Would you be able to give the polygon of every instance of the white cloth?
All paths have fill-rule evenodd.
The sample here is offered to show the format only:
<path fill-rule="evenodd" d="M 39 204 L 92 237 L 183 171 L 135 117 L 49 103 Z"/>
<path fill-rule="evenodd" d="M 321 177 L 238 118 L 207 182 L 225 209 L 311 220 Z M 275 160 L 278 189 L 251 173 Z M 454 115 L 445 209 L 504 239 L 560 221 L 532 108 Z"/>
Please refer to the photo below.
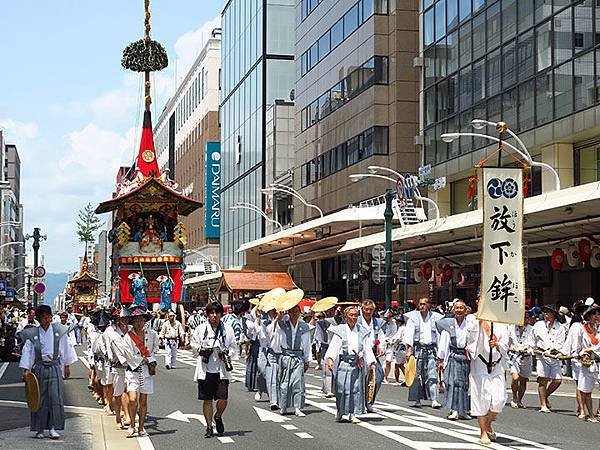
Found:
<path fill-rule="evenodd" d="M 402 326 L 397 327 L 396 333 L 389 339 L 386 345 L 386 361 L 394 362 L 396 364 L 406 364 L 406 350 L 402 350 L 403 340 L 404 335 L 406 327 L 405 325 L 400 325 Z M 391 354 L 387 352 L 390 350 Z"/>
<path fill-rule="evenodd" d="M 533 327 L 530 337 L 530 345 L 535 349 L 540 349 L 545 351 L 554 350 L 561 351 L 564 345 L 566 336 L 566 328 L 556 320 L 549 329 L 547 321 L 539 321 Z M 561 362 L 555 359 L 546 358 L 538 355 L 536 369 L 539 378 L 558 379 L 562 379 Z"/>
<path fill-rule="evenodd" d="M 184 336 L 184 330 L 182 325 L 179 321 L 175 320 L 173 324 L 167 319 L 161 326 L 159 337 L 163 339 L 175 339 L 179 338 L 179 339 L 183 340 Z"/>
<path fill-rule="evenodd" d="M 366 366 L 376 361 L 375 360 L 375 356 L 370 345 L 371 341 L 368 336 L 365 337 L 363 343 L 363 350 L 358 352 L 360 340 L 360 325 L 356 326 L 351 330 L 347 324 L 339 325 L 339 326 L 344 328 L 348 341 L 348 354 L 358 353 L 359 357 L 363 358 Z M 325 356 L 325 360 L 331 358 L 334 362 L 334 373 L 339 361 L 339 357 L 342 353 L 343 349 L 343 343 L 341 337 L 337 334 L 334 333 Z"/>
<path fill-rule="evenodd" d="M 28 324 L 29 326 L 29 320 L 26 318 L 25 318 L 21 320 L 18 325 L 15 334 L 18 335 Z M 35 319 L 33 319 L 33 326 L 38 327 L 39 327 L 39 322 Z"/>
<path fill-rule="evenodd" d="M 494 323 L 494 334 L 498 340 L 498 348 L 493 348 L 492 359 L 496 364 L 489 374 L 486 363 L 480 359 L 481 355 L 487 362 L 490 354 L 489 337 L 480 321 L 469 321 L 467 335 L 467 347 L 471 357 L 469 381 L 469 390 L 471 402 L 471 415 L 476 416 L 485 416 L 489 411 L 500 413 L 506 401 L 506 391 L 504 369 L 506 362 L 509 339 L 509 332 L 507 326 L 502 324 Z"/>
<path fill-rule="evenodd" d="M 407 322 L 403 340 L 404 344 L 412 347 L 417 342 L 423 345 L 428 345 L 432 343 L 432 326 L 434 326 L 433 316 L 432 312 L 428 312 L 424 319 L 421 313 L 416 314 L 409 320 Z M 416 328 L 414 320 L 418 320 L 420 323 L 420 332 L 419 336 L 415 336 L 415 332 Z"/>
<path fill-rule="evenodd" d="M 509 347 L 511 350 L 509 360 L 509 368 L 511 374 L 517 374 L 524 378 L 528 378 L 531 376 L 533 367 L 533 350 L 531 344 L 531 340 L 530 336 L 533 329 L 531 325 L 527 324 L 521 330 L 519 326 L 515 326 L 509 329 Z"/>
<path fill-rule="evenodd" d="M 443 330 L 439 337 L 437 349 L 437 355 L 438 359 L 443 360 L 447 363 L 447 360 L 450 353 L 451 338 L 449 333 L 447 330 Z M 466 347 L 467 333 L 468 329 L 467 325 L 468 321 L 464 317 L 462 323 L 459 325 L 455 318 L 454 320 L 454 324 L 456 332 L 456 346 L 462 348 Z"/>
<path fill-rule="evenodd" d="M 153 377 L 148 375 L 144 376 L 143 386 L 142 387 L 140 377 L 138 372 L 126 371 L 125 374 L 125 383 L 127 392 L 135 392 L 149 395 L 153 394 Z"/>
<path fill-rule="evenodd" d="M 150 377 L 147 364 L 142 364 L 143 358 L 144 358 L 132 338 L 127 334 L 123 340 L 123 352 L 130 369 L 135 369 L 142 365 L 142 371 L 145 378 Z M 159 338 L 157 333 L 151 329 L 144 329 L 144 344 L 149 353 L 148 362 L 156 362 L 156 358 L 155 355 L 159 348 Z M 138 373 L 134 372 L 134 376 L 138 377 Z M 134 333 L 136 331 L 130 330 Z M 127 373 L 131 373 L 128 370 Z"/>
<path fill-rule="evenodd" d="M 118 397 L 125 392 L 126 372 L 125 368 L 116 368 L 112 370 L 112 374 L 113 396 Z"/>
<path fill-rule="evenodd" d="M 45 330 L 39 326 L 39 336 L 41 347 L 42 361 L 52 361 L 54 353 L 54 338 L 52 324 Z M 73 346 L 69 341 L 66 334 L 60 338 L 59 343 L 58 357 L 63 367 L 72 365 L 78 358 Z M 35 362 L 35 351 L 34 346 L 31 340 L 27 340 L 24 345 L 19 365 L 21 369 L 31 370 Z"/>
<path fill-rule="evenodd" d="M 275 352 L 280 353 L 285 349 L 291 349 L 288 347 L 286 334 L 284 330 L 281 326 L 274 326 L 273 349 Z M 304 362 L 306 363 L 312 361 L 312 349 L 310 332 L 306 331 L 301 337 L 300 349 L 303 353 Z M 295 326 L 292 325 L 292 349 L 294 347 L 297 329 L 302 318 L 299 318 Z M 284 317 L 283 321 L 289 320 L 290 318 Z"/>
<path fill-rule="evenodd" d="M 600 354 L 600 343 L 595 345 L 592 341 L 591 337 L 600 338 L 600 333 L 595 328 L 588 324 L 588 325 L 579 326 L 576 338 L 576 354 L 580 356 L 584 354 L 588 351 L 592 351 L 596 354 Z M 581 365 L 581 367 L 577 382 L 577 388 L 582 392 L 587 393 L 591 393 L 595 384 L 599 381 L 599 366 L 597 361 L 592 361 L 592 365 L 588 367 Z M 588 333 L 588 331 L 591 333 L 592 337 Z"/>
<path fill-rule="evenodd" d="M 204 363 L 199 353 L 200 350 L 215 349 L 227 349 L 232 360 L 238 359 L 238 350 L 234 332 L 231 326 L 221 321 L 222 331 L 216 337 L 216 331 L 209 322 L 204 323 L 196 327 L 192 336 L 190 344 L 192 351 L 197 357 L 196 367 L 193 379 L 194 381 L 206 379 L 206 373 L 219 373 L 221 381 L 222 379 L 230 380 L 230 373 L 226 369 L 224 362 L 219 358 L 218 351 L 213 350 L 209 358 L 208 363 Z"/>

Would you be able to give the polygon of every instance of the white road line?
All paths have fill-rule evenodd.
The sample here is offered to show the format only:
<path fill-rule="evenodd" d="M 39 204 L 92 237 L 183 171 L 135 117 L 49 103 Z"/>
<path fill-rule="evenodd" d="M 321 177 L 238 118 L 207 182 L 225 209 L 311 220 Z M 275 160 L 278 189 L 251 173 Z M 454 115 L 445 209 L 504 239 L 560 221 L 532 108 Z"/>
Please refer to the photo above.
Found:
<path fill-rule="evenodd" d="M 284 425 L 280 425 L 285 429 L 290 431 L 292 430 L 296 430 L 299 428 L 294 425 L 290 424 L 282 424 Z"/>
<path fill-rule="evenodd" d="M 217 437 L 218 440 L 223 444 L 231 444 L 235 443 L 233 439 L 230 437 Z"/>
<path fill-rule="evenodd" d="M 88 370 L 90 369 L 90 366 L 88 361 L 86 357 L 79 357 L 79 360 L 85 365 Z"/>
<path fill-rule="evenodd" d="M 140 450 L 154 450 L 155 448 L 152 443 L 149 437 L 145 436 L 146 437 L 137 437 L 137 441 L 140 448 Z"/>
<path fill-rule="evenodd" d="M 65 410 L 69 411 L 78 412 L 86 412 L 100 414 L 105 412 L 103 408 L 96 408 L 84 407 L 65 405 Z M 6 400 L 0 400 L 0 406 L 2 405 L 18 407 L 25 408 L 29 408 L 26 402 Z"/>
<path fill-rule="evenodd" d="M 382 426 L 384 425 L 380 426 L 383 427 L 388 431 L 401 432 L 422 432 L 429 433 L 433 431 L 426 429 L 416 426 L 408 426 L 388 425 Z"/>
<path fill-rule="evenodd" d="M 0 378 L 1 380 L 5 372 L 8 367 L 9 363 L 7 362 L 5 362 L 0 365 Z"/>
<path fill-rule="evenodd" d="M 482 445 L 478 443 L 467 444 L 463 443 L 457 444 L 458 443 L 438 442 L 432 441 L 434 442 L 420 442 L 420 444 L 426 447 L 432 449 L 456 449 L 458 444 L 460 449 L 463 450 L 481 449 Z M 494 446 L 490 448 L 495 448 Z"/>
<path fill-rule="evenodd" d="M 295 435 L 302 439 L 311 439 L 314 437 L 308 433 L 304 432 L 297 432 L 299 433 L 295 433 Z"/>

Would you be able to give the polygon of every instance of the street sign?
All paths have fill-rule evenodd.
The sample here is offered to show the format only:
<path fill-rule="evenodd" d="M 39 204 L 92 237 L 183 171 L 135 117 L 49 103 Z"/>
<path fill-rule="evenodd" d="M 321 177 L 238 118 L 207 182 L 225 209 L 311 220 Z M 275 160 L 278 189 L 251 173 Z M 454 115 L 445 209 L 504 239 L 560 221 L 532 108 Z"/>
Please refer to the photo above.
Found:
<path fill-rule="evenodd" d="M 41 282 L 39 282 L 34 285 L 34 292 L 38 294 L 42 294 L 45 292 L 46 288 L 45 284 Z"/>
<path fill-rule="evenodd" d="M 419 167 L 418 172 L 419 177 L 424 177 L 432 173 L 432 168 L 430 164 L 427 165 L 422 167 Z"/>
<path fill-rule="evenodd" d="M 0 296 L 6 296 L 7 284 L 6 280 L 0 280 Z"/>
<path fill-rule="evenodd" d="M 378 244 L 373 247 L 372 252 L 372 256 L 374 260 L 379 261 L 385 259 L 386 252 L 385 247 L 385 246 L 381 244 Z"/>
<path fill-rule="evenodd" d="M 379 265 L 378 267 L 374 269 L 371 276 L 372 280 L 375 284 L 380 285 L 384 283 L 384 278 L 383 269 L 382 271 L 383 266 Z"/>
<path fill-rule="evenodd" d="M 46 272 L 45 268 L 42 266 L 36 266 L 34 270 L 34 276 L 37 278 L 42 278 L 45 276 Z"/>
<path fill-rule="evenodd" d="M 433 186 L 433 189 L 436 191 L 440 190 L 446 187 L 446 177 L 445 176 L 435 179 Z"/>
<path fill-rule="evenodd" d="M 7 288 L 6 291 L 6 301 L 13 301 L 15 297 L 15 290 L 11 288 Z"/>

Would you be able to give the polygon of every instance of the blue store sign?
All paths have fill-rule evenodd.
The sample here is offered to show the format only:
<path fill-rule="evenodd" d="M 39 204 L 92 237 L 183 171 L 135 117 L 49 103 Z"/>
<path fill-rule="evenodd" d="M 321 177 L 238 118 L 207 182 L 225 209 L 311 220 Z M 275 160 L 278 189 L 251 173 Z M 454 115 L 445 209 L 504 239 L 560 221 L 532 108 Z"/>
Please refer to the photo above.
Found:
<path fill-rule="evenodd" d="M 7 288 L 7 284 L 6 280 L 0 280 L 0 296 L 6 296 L 7 292 L 6 293 Z"/>
<path fill-rule="evenodd" d="M 205 238 L 219 238 L 220 232 L 220 199 L 221 177 L 221 148 L 219 142 L 208 142 L 206 145 L 205 158 L 205 179 L 206 183 L 205 190 L 205 221 L 204 232 Z"/>

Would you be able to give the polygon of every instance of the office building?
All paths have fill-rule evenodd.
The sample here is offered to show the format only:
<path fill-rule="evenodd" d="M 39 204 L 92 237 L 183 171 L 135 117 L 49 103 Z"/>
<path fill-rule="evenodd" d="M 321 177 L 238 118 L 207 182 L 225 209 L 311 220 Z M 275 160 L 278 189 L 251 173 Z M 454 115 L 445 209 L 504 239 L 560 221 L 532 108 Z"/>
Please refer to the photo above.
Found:
<path fill-rule="evenodd" d="M 266 182 L 265 162 L 266 158 L 266 136 L 267 110 L 278 100 L 289 101 L 294 87 L 295 75 L 294 55 L 295 0 L 228 0 L 222 12 L 222 50 L 221 101 L 222 166 L 220 255 L 219 262 L 223 268 L 242 267 L 245 263 L 245 254 L 236 251 L 241 244 L 263 236 L 266 231 L 263 218 L 255 212 L 244 209 L 230 212 L 230 207 L 241 201 L 255 205 L 263 211 L 266 206 L 261 191 Z"/>

